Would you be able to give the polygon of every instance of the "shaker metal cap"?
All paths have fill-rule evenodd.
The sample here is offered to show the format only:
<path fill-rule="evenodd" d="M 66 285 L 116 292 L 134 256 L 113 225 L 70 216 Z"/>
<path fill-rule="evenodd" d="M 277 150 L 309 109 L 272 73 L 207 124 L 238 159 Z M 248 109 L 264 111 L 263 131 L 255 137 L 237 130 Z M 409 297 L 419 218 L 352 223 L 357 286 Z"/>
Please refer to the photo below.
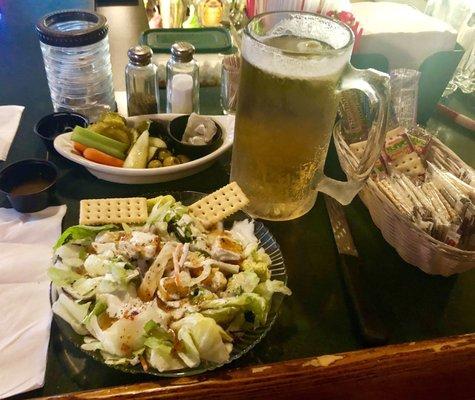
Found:
<path fill-rule="evenodd" d="M 140 65 L 144 66 L 149 64 L 152 58 L 153 52 L 151 48 L 145 45 L 138 45 L 130 48 L 127 53 L 130 61 L 134 64 Z"/>
<path fill-rule="evenodd" d="M 175 61 L 184 62 L 188 62 L 192 60 L 195 52 L 195 47 L 191 44 L 187 42 L 177 42 L 172 45 L 171 50 L 172 57 Z"/>

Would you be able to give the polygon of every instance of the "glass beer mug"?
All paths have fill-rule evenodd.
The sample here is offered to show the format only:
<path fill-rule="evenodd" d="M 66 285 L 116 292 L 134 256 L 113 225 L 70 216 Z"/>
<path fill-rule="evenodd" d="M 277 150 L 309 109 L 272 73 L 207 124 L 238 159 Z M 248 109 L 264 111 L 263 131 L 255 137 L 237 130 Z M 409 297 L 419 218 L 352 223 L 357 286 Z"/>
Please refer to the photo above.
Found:
<path fill-rule="evenodd" d="M 251 200 L 247 210 L 252 216 L 270 220 L 287 220 L 296 218 L 308 212 L 314 205 L 318 192 L 326 193 L 345 205 L 349 203 L 362 187 L 380 153 L 384 140 L 384 128 L 386 124 L 389 94 L 389 76 L 374 70 L 359 70 L 352 67 L 349 62 L 354 42 L 353 32 L 344 24 L 319 15 L 301 12 L 273 12 L 258 15 L 252 19 L 244 30 L 242 46 L 242 62 L 231 171 L 231 181 L 236 181 Z M 345 183 L 327 177 L 322 173 L 336 115 L 340 92 L 349 89 L 361 89 L 369 98 L 375 116 L 368 140 L 368 144 L 355 175 Z"/>

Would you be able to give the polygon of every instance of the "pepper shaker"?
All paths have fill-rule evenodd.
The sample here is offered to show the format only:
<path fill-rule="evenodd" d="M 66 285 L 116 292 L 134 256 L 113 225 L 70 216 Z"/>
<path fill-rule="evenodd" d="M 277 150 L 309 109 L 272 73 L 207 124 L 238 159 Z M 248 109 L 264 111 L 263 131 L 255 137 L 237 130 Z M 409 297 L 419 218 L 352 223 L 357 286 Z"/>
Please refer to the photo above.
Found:
<path fill-rule="evenodd" d="M 157 66 L 151 60 L 153 53 L 150 47 L 142 45 L 129 48 L 128 52 L 129 62 L 126 67 L 125 73 L 127 100 L 128 114 L 129 116 L 149 114 L 155 114 L 159 112 L 159 95 L 157 75 Z"/>
<path fill-rule="evenodd" d="M 171 57 L 167 64 L 167 113 L 191 114 L 192 112 L 199 113 L 199 69 L 196 61 L 193 57 L 195 50 L 194 46 L 186 42 L 177 42 L 171 46 Z"/>

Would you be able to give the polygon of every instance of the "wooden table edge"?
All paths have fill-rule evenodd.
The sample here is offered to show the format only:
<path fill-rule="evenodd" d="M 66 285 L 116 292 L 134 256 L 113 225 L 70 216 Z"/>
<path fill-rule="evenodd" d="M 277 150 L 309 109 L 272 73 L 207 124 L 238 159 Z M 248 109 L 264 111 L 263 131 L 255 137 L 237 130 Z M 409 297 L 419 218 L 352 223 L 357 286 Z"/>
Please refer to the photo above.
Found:
<path fill-rule="evenodd" d="M 278 399 L 287 398 L 304 399 L 308 398 L 329 399 L 461 399 L 475 399 L 475 333 L 394 345 L 323 356 L 285 361 L 271 364 L 259 365 L 217 371 L 191 377 L 164 380 L 93 390 L 42 398 L 43 399 L 149 399 L 153 398 L 166 399 Z"/>

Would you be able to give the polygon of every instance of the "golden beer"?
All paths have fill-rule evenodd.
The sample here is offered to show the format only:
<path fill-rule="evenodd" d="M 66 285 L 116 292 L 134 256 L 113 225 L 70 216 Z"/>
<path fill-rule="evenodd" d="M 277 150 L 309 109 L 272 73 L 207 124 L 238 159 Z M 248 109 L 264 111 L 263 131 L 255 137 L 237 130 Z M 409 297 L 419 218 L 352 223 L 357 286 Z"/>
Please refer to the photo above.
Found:
<path fill-rule="evenodd" d="M 242 62 L 231 171 L 231 179 L 238 183 L 250 200 L 247 210 L 252 216 L 270 220 L 289 220 L 303 215 L 313 207 L 319 190 L 342 202 L 348 204 L 361 188 L 381 150 L 384 138 L 382 129 L 386 120 L 389 79 L 387 75 L 370 70 L 356 70 L 349 65 L 354 39 L 353 33 L 347 26 L 319 15 L 300 12 L 277 12 L 258 15 L 252 19 L 244 31 L 242 46 Z M 365 92 L 376 110 L 375 125 L 368 140 L 372 150 L 363 158 L 357 174 L 346 183 L 337 182 L 323 175 L 323 169 L 337 109 L 340 89 L 357 88 Z"/>
<path fill-rule="evenodd" d="M 231 179 L 237 181 L 251 201 L 249 212 L 262 218 L 276 220 L 285 220 L 299 217 L 305 213 L 313 206 L 316 196 L 315 188 L 322 174 L 338 103 L 336 91 L 342 70 L 321 76 L 316 72 L 314 77 L 301 78 L 292 76 L 292 72 L 285 76 L 261 69 L 243 56 L 236 123 L 235 128 L 236 134 L 234 148 Z M 299 44 L 309 41 L 298 37 L 286 36 L 266 41 L 267 45 L 277 46 L 290 51 L 297 51 Z M 293 57 L 302 57 L 303 63 L 309 52 L 302 54 Z"/>

